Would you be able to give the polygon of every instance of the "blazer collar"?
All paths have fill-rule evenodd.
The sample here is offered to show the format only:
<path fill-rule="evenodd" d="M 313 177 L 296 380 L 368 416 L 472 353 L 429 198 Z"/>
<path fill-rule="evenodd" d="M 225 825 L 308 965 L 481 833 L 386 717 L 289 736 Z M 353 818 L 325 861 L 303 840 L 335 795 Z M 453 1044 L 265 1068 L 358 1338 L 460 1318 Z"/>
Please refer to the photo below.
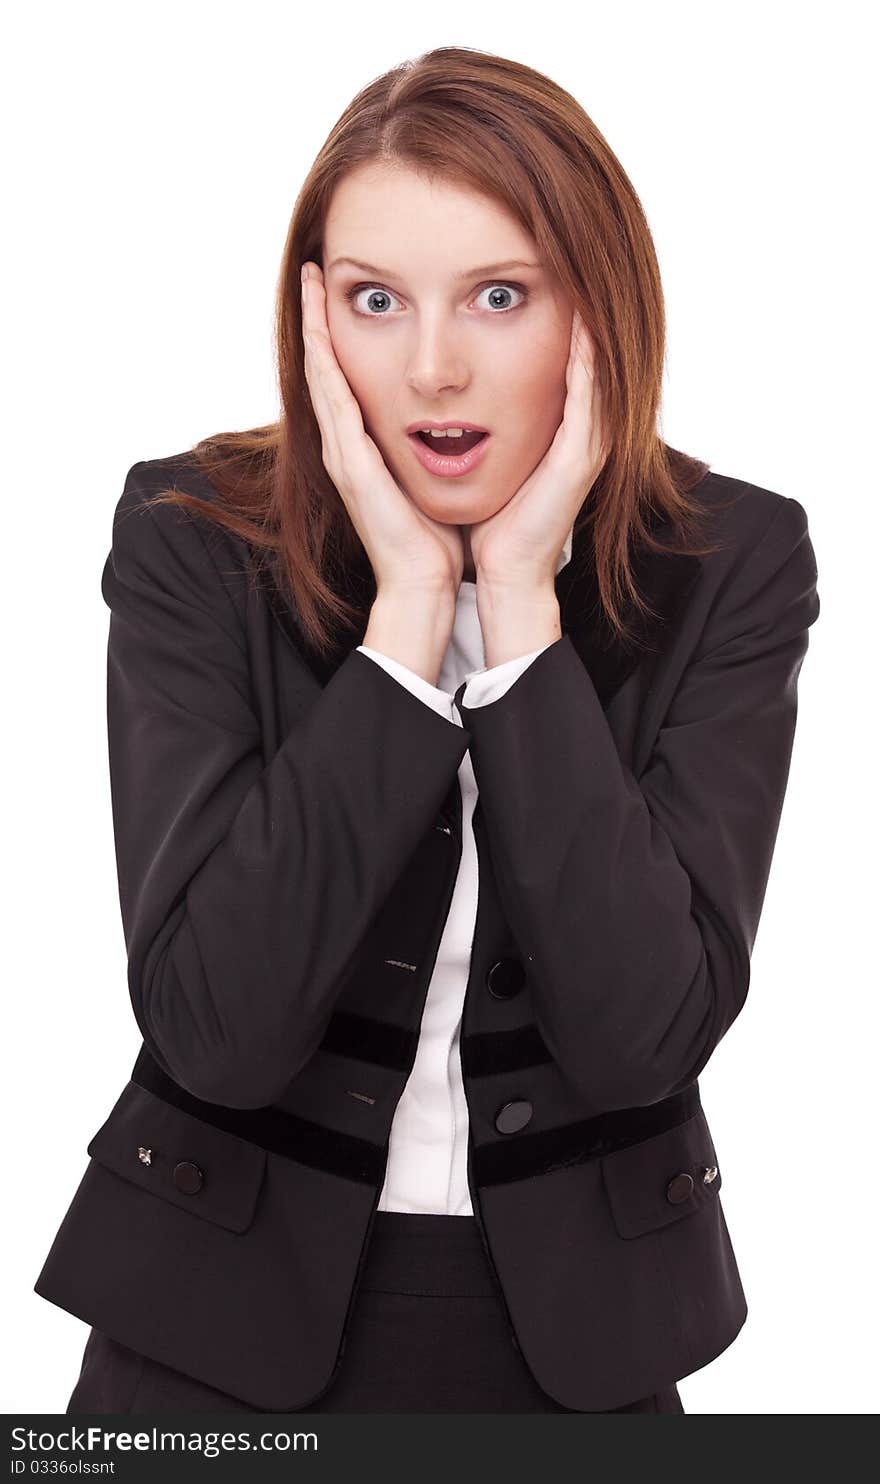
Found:
<path fill-rule="evenodd" d="M 700 557 L 675 550 L 669 520 L 653 515 L 648 522 L 653 535 L 663 543 L 663 550 L 656 553 L 643 546 L 633 553 L 633 570 L 636 587 L 657 615 L 640 617 L 631 606 L 624 612 L 632 635 L 625 643 L 613 632 L 600 605 L 592 551 L 592 532 L 584 526 L 573 534 L 571 558 L 558 568 L 554 585 L 559 602 L 562 633 L 568 635 L 592 680 L 604 708 L 638 663 L 646 649 L 657 653 L 679 614 L 700 570 Z M 333 629 L 333 649 L 326 659 L 306 647 L 291 609 L 274 583 L 266 588 L 275 617 L 322 686 L 326 685 L 354 647 L 362 643 L 368 619 L 354 627 L 340 624 Z M 363 549 L 349 576 L 346 594 L 367 607 L 374 592 L 372 570 Z"/>

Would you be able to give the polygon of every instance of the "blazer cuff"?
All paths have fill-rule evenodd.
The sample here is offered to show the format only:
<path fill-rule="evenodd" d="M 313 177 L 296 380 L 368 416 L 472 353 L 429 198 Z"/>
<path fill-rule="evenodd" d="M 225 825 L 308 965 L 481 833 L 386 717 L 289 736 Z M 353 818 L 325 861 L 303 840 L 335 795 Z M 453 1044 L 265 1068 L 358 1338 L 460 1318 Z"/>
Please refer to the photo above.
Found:
<path fill-rule="evenodd" d="M 464 690 L 459 689 L 454 695 L 429 683 L 421 676 L 400 662 L 362 643 L 356 648 L 380 665 L 415 695 L 441 715 L 459 725 L 463 724 L 455 703 L 457 697 L 461 697 L 463 704 L 474 707 L 486 705 L 502 697 L 519 677 L 549 645 L 545 645 L 523 656 L 518 656 L 491 668 L 484 667 L 467 673 L 464 679 Z"/>
<path fill-rule="evenodd" d="M 494 667 L 477 670 L 468 673 L 465 678 L 466 684 L 461 696 L 461 703 L 469 707 L 481 707 L 501 698 L 519 677 L 550 644 L 541 647 L 523 656 L 515 657 Z"/>
<path fill-rule="evenodd" d="M 432 685 L 411 669 L 398 661 L 368 646 L 358 645 L 358 650 L 373 660 L 387 671 L 413 694 L 445 718 L 460 726 L 462 725 L 461 719 L 453 704 L 453 697 L 445 691 Z"/>

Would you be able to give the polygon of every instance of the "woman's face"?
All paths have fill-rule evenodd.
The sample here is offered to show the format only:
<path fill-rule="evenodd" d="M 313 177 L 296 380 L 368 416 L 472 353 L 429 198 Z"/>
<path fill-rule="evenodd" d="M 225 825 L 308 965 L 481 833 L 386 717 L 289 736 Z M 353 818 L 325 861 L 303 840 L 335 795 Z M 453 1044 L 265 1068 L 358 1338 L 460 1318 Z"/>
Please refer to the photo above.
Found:
<path fill-rule="evenodd" d="M 439 180 L 433 183 L 406 167 L 371 163 L 351 172 L 335 189 L 325 224 L 323 257 L 328 326 L 337 359 L 360 406 L 366 428 L 398 483 L 426 515 L 443 523 L 468 525 L 491 517 L 510 500 L 547 451 L 563 415 L 572 308 L 548 270 L 538 264 L 534 241 L 504 209 L 482 195 Z M 421 420 L 459 420 L 485 427 L 492 435 L 480 463 L 467 474 L 443 478 L 421 466 L 405 429 Z"/>

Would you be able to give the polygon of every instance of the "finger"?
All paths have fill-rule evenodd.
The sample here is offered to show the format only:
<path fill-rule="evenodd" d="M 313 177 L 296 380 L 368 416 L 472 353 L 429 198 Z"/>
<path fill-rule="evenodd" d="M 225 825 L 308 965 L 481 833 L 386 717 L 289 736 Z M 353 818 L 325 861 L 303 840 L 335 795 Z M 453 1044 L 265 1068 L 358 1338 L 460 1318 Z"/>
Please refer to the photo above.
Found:
<path fill-rule="evenodd" d="M 573 315 L 569 362 L 566 375 L 568 392 L 563 418 L 571 424 L 582 426 L 585 416 L 589 416 L 591 396 L 596 384 L 591 340 L 577 311 Z"/>
<path fill-rule="evenodd" d="M 326 445 L 327 460 L 336 470 L 340 469 L 344 448 L 364 432 L 360 411 L 336 358 L 326 319 L 326 295 L 318 266 L 313 264 L 303 287 L 303 328 L 306 371 L 315 411 Z"/>
<path fill-rule="evenodd" d="M 302 281 L 302 325 L 304 368 L 312 407 L 322 438 L 325 465 L 333 463 L 337 454 L 339 442 L 332 409 L 327 396 L 325 379 L 321 374 L 321 349 L 316 337 L 314 323 L 315 319 L 314 302 L 310 279 L 308 274 Z"/>
<path fill-rule="evenodd" d="M 595 345 L 579 312 L 574 310 L 572 321 L 569 391 L 563 420 L 579 448 L 583 449 L 583 439 L 586 432 L 591 462 L 601 461 L 605 452 L 601 391 L 595 371 Z"/>
<path fill-rule="evenodd" d="M 590 377 L 589 412 L 590 444 L 597 467 L 604 463 L 610 451 L 605 420 L 604 406 L 599 377 L 591 372 Z"/>
<path fill-rule="evenodd" d="M 566 370 L 566 384 L 568 385 L 570 381 L 570 377 L 575 365 L 578 322 L 578 312 L 575 308 L 573 312 L 570 330 L 569 352 Z"/>
<path fill-rule="evenodd" d="M 569 356 L 566 371 L 566 384 L 570 399 L 576 408 L 582 407 L 587 385 L 593 376 L 594 366 L 593 346 L 585 325 L 576 309 L 572 317 Z"/>
<path fill-rule="evenodd" d="M 581 365 L 587 371 L 588 375 L 593 376 L 595 361 L 595 349 L 593 341 L 585 324 L 579 313 L 576 310 L 573 319 L 573 331 L 572 338 L 574 359 L 576 363 Z"/>
<path fill-rule="evenodd" d="M 564 420 L 572 394 L 572 382 L 575 368 L 576 318 L 576 310 L 573 315 L 571 324 L 568 356 L 565 369 L 566 403 L 563 413 Z"/>
<path fill-rule="evenodd" d="M 329 420 L 331 432 L 338 454 L 344 446 L 354 447 L 357 439 L 364 437 L 363 421 L 359 405 L 336 358 L 326 317 L 326 294 L 320 270 L 316 265 L 312 265 L 309 277 L 304 285 L 303 308 L 304 340 L 310 360 L 310 372 L 314 373 L 319 400 L 325 415 Z"/>

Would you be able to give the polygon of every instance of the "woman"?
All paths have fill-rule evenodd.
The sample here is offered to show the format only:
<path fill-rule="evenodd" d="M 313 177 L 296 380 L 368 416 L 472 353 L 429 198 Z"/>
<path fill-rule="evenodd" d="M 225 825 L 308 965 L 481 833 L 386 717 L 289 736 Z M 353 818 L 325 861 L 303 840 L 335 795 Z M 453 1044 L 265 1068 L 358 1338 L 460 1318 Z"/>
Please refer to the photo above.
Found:
<path fill-rule="evenodd" d="M 656 433 L 664 352 L 663 302 L 651 237 L 630 181 L 578 103 L 545 77 L 511 61 L 467 49 L 441 48 L 370 83 L 334 128 L 298 198 L 277 295 L 282 419 L 129 470 L 101 587 L 111 612 L 107 681 L 111 780 L 129 989 L 143 1044 L 127 1085 L 88 1147 L 90 1163 L 34 1287 L 92 1326 L 69 1411 L 683 1411 L 676 1384 L 731 1344 L 747 1309 L 718 1193 L 722 1180 L 696 1079 L 741 1008 L 788 775 L 799 672 L 818 607 L 813 549 L 799 502 L 721 474 L 667 446 Z"/>

